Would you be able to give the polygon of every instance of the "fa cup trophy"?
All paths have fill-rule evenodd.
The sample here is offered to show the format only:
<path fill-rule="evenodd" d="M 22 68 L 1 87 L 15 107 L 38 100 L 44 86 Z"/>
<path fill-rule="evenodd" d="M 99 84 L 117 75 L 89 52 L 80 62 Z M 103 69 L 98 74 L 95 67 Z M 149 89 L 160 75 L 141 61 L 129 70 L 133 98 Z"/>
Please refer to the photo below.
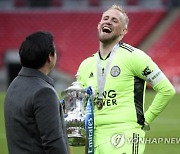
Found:
<path fill-rule="evenodd" d="M 86 136 L 84 120 L 85 120 L 85 107 L 86 101 L 88 97 L 88 94 L 87 94 L 85 89 L 81 88 L 80 84 L 78 82 L 74 82 L 71 86 L 62 92 L 61 95 L 63 96 L 64 100 L 65 110 L 64 108 L 65 114 L 65 119 L 67 130 L 67 132 L 69 143 L 72 146 L 84 146 L 85 144 L 85 140 Z"/>

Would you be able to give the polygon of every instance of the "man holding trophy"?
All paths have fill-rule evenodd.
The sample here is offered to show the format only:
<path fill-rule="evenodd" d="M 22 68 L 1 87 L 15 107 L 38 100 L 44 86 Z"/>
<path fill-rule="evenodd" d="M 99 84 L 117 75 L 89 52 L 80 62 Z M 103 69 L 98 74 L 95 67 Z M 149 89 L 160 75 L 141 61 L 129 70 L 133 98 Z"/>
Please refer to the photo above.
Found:
<path fill-rule="evenodd" d="M 154 62 L 151 59 L 151 58 L 142 51 L 125 43 L 121 42 L 122 39 L 127 32 L 129 18 L 125 11 L 120 6 L 114 5 L 103 13 L 101 20 L 98 25 L 98 34 L 100 43 L 99 50 L 92 56 L 86 59 L 81 63 L 77 73 L 77 82 L 79 89 L 84 89 L 90 86 L 92 91 L 90 99 L 88 99 L 86 111 L 85 122 L 86 128 L 90 128 L 90 130 L 86 129 L 87 153 L 104 154 L 143 154 L 145 147 L 145 145 L 139 142 L 140 138 L 144 138 L 145 134 L 144 130 L 149 129 L 149 124 L 164 110 L 170 99 L 175 95 L 175 90 L 167 78 Z M 152 103 L 144 115 L 144 98 L 146 83 L 148 81 L 157 93 Z M 84 90 L 78 90 L 72 86 L 70 89 L 80 92 L 85 95 Z M 128 138 L 135 142 L 130 143 L 126 142 Z"/>

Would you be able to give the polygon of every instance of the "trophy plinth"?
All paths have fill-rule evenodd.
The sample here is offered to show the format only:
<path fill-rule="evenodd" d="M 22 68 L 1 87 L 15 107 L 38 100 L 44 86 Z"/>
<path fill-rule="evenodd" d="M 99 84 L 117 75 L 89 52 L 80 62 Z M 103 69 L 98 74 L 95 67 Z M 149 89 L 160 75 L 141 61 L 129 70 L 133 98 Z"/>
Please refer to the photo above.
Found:
<path fill-rule="evenodd" d="M 84 125 L 84 121 L 78 121 L 74 120 L 76 121 L 66 121 L 67 127 L 67 131 L 69 143 L 72 146 L 84 146 L 85 144 L 85 132 Z"/>

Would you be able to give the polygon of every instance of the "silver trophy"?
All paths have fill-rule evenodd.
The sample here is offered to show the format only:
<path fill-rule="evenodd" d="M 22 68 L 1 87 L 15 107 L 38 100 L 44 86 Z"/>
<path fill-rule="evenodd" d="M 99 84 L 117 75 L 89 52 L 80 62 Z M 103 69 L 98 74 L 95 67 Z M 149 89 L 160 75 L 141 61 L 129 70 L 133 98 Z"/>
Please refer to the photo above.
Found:
<path fill-rule="evenodd" d="M 64 108 L 65 114 L 65 119 L 67 130 L 67 132 L 69 143 L 72 146 L 81 146 L 85 145 L 85 137 L 86 137 L 84 121 L 85 119 L 85 103 L 88 98 L 88 96 L 85 89 L 81 88 L 80 84 L 78 82 L 74 82 L 71 86 L 62 92 L 61 95 L 63 96 L 64 100 L 65 110 Z"/>

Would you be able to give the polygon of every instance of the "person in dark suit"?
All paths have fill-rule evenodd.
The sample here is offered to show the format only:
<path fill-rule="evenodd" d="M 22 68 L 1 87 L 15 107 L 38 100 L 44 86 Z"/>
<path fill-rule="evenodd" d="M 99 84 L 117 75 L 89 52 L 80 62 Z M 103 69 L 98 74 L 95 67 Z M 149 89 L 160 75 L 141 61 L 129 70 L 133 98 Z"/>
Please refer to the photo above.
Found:
<path fill-rule="evenodd" d="M 54 84 L 52 79 L 48 75 L 55 65 L 57 57 L 54 43 L 52 34 L 48 32 L 36 32 L 26 37 L 21 46 L 19 52 L 20 59 L 22 67 L 18 75 L 12 82 L 8 88 L 5 100 L 4 108 L 6 132 L 9 154 L 69 154 L 69 149 L 64 119 L 63 110 L 62 106 L 60 104 L 58 96 L 54 88 Z"/>

